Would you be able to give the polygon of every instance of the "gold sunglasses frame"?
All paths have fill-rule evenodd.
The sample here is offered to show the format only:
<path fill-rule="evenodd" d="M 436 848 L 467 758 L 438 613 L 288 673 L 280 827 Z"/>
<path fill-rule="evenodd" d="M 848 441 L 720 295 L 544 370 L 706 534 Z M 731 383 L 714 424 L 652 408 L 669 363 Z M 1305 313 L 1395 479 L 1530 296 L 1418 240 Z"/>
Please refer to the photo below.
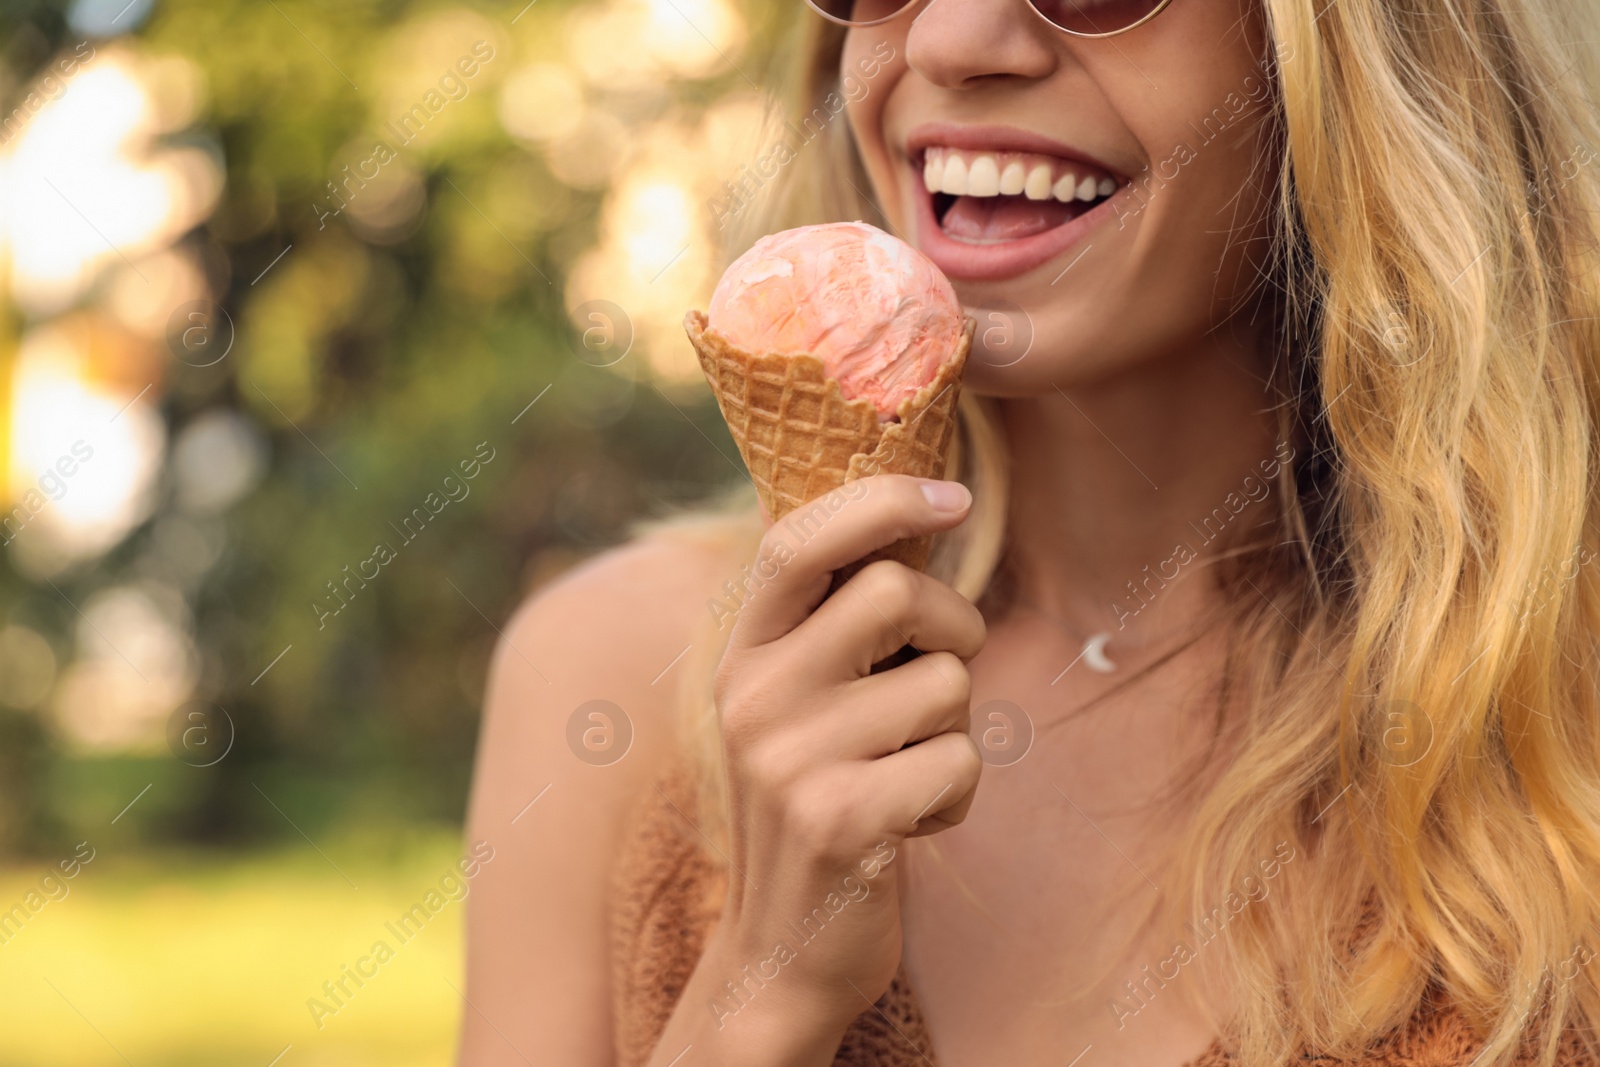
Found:
<path fill-rule="evenodd" d="M 1116 36 L 1130 31 L 1151 21 L 1169 7 L 1174 0 L 1164 0 L 1146 16 L 1125 27 L 1104 33 L 1087 33 L 1066 29 L 1056 24 L 1041 12 L 1032 0 L 1025 0 L 1026 6 L 1040 19 L 1056 31 L 1082 39 L 1102 39 Z M 863 28 L 880 25 L 899 17 L 921 0 L 907 0 L 901 7 L 891 14 L 878 19 L 861 22 L 846 20 L 830 14 L 822 9 L 816 0 L 805 0 L 806 4 L 817 14 L 830 22 L 850 28 Z"/>

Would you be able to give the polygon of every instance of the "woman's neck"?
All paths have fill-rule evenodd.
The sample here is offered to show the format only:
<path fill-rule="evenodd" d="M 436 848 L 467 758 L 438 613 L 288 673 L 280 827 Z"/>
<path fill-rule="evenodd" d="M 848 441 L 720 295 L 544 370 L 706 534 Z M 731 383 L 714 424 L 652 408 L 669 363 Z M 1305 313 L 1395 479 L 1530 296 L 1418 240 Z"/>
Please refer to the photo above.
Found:
<path fill-rule="evenodd" d="M 1010 548 L 1008 565 L 1016 593 L 1025 602 L 1082 630 L 1139 633 L 1138 645 L 1184 627 L 1210 606 L 1209 582 L 1189 580 L 1223 540 L 1270 517 L 1273 497 L 1262 498 L 1263 464 L 1273 461 L 1277 427 L 1256 344 L 1219 331 L 1179 355 L 1145 363 L 1114 379 L 1083 386 L 1060 386 L 1039 397 L 1002 400 L 1004 430 L 1011 458 Z"/>

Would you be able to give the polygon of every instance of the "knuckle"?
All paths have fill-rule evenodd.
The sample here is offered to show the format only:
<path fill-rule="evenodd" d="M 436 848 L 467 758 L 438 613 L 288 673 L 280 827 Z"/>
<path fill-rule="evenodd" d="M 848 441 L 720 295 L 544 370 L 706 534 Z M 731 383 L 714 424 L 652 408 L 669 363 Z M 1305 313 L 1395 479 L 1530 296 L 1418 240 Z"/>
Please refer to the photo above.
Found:
<path fill-rule="evenodd" d="M 965 662 L 953 652 L 941 650 L 926 653 L 920 658 L 932 676 L 932 681 L 940 693 L 950 703 L 964 706 L 970 702 L 971 692 L 971 679 L 970 672 Z"/>
<path fill-rule="evenodd" d="M 796 554 L 795 548 L 790 544 L 790 535 L 783 525 L 775 523 L 763 534 L 757 550 L 756 556 L 751 566 L 752 572 L 766 580 L 775 578 L 779 570 L 793 559 Z"/>
<path fill-rule="evenodd" d="M 961 705 L 956 711 L 952 728 L 962 734 L 970 736 L 972 731 L 972 721 L 970 701 Z"/>
<path fill-rule="evenodd" d="M 901 621 L 914 614 L 919 601 L 921 584 L 917 574 L 903 564 L 893 561 L 884 560 L 872 563 L 852 579 L 858 583 L 858 589 L 874 608 L 892 620 Z"/>
<path fill-rule="evenodd" d="M 811 855 L 826 857 L 841 855 L 848 851 L 857 818 L 854 805 L 836 783 L 824 783 L 815 780 L 792 787 L 787 794 L 784 818 L 787 831 Z"/>
<path fill-rule="evenodd" d="M 969 735 L 963 732 L 959 735 L 963 743 L 958 748 L 956 756 L 956 769 L 959 781 L 964 782 L 968 791 L 975 786 L 981 775 L 984 764 L 976 744 Z"/>
<path fill-rule="evenodd" d="M 741 666 L 719 668 L 714 694 L 724 746 L 731 755 L 744 752 L 766 732 L 766 725 L 770 719 L 770 704 L 774 688 L 764 680 L 768 671 L 745 664 Z"/>
<path fill-rule="evenodd" d="M 976 606 L 962 598 L 963 603 L 968 614 L 973 633 L 972 646 L 974 655 L 983 648 L 987 641 L 987 623 L 982 613 Z"/>
<path fill-rule="evenodd" d="M 784 746 L 769 741 L 752 744 L 743 750 L 739 761 L 743 777 L 765 794 L 771 796 L 781 796 L 792 787 L 797 771 L 797 764 L 791 752 Z"/>
<path fill-rule="evenodd" d="M 745 763 L 761 733 L 759 716 L 754 714 L 742 702 L 729 702 L 720 706 L 720 732 L 723 749 L 730 762 Z"/>

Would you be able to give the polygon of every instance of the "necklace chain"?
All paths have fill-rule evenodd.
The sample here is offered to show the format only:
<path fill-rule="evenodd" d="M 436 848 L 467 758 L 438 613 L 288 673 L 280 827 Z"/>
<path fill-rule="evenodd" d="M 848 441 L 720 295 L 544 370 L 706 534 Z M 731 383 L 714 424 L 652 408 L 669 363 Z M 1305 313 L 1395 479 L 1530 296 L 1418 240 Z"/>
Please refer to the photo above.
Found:
<path fill-rule="evenodd" d="M 1117 648 L 1124 649 L 1142 650 L 1163 642 L 1148 642 L 1138 645 L 1128 645 L 1114 632 L 1108 629 L 1098 630 L 1085 637 L 1082 630 L 1020 594 L 1014 594 L 1011 599 L 1015 605 L 1029 610 L 1045 619 L 1076 642 L 1081 642 L 1081 649 L 1076 658 L 1057 676 L 1057 680 L 1080 661 L 1097 673 L 1115 673 L 1120 666 L 1107 656 L 1107 651 L 1113 640 L 1117 641 Z"/>
<path fill-rule="evenodd" d="M 1107 674 L 1116 672 L 1119 665 L 1107 657 L 1106 650 L 1113 638 L 1112 632 L 1108 630 L 1097 631 L 1085 638 L 1080 630 L 1072 626 L 1063 619 L 1018 594 L 1013 599 L 1014 603 L 1039 615 L 1076 641 L 1081 641 L 1081 649 L 1076 658 L 1057 676 L 1057 680 L 1080 661 L 1097 673 Z"/>

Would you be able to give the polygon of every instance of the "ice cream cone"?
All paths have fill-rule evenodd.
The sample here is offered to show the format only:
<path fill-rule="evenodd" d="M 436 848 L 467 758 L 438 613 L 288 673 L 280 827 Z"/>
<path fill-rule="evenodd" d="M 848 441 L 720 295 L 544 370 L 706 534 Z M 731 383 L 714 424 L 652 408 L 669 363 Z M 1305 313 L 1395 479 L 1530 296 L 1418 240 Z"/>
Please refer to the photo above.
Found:
<path fill-rule="evenodd" d="M 685 318 L 685 328 L 755 486 L 764 511 L 773 522 L 849 481 L 884 472 L 931 478 L 944 478 L 962 377 L 976 322 L 968 316 L 953 355 L 941 365 L 935 377 L 896 408 L 897 421 L 881 423 L 874 405 L 866 399 L 845 400 L 837 381 L 827 377 L 823 362 L 814 356 L 762 354 L 744 351 L 708 327 L 704 313 L 692 310 Z M 859 561 L 850 571 L 878 559 L 893 559 L 920 570 L 927 564 L 931 538 L 925 536 L 898 541 Z M 803 516 L 800 528 L 812 532 L 828 513 L 825 508 L 814 520 Z"/>

